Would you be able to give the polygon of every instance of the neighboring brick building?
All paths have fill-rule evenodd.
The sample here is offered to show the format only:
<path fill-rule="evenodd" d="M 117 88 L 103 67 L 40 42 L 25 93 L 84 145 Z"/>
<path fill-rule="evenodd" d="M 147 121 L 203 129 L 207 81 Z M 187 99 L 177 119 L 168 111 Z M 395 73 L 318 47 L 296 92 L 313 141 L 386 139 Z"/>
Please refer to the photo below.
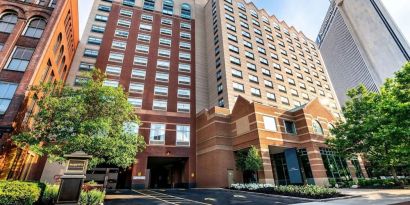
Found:
<path fill-rule="evenodd" d="M 71 69 L 67 83 L 73 86 L 80 86 L 86 79 L 84 74 L 95 66 L 106 73 L 108 78 L 103 85 L 115 87 L 122 86 L 129 95 L 129 102 L 135 106 L 135 110 L 141 120 L 142 124 L 139 128 L 139 134 L 145 137 L 147 145 L 146 150 L 137 156 L 137 163 L 126 169 L 121 169 L 118 179 L 117 188 L 172 187 L 192 187 L 196 184 L 195 128 L 196 100 L 196 76 L 196 18 L 198 1 L 188 0 L 170 0 L 120 1 L 96 0 L 94 4 Z"/>
<path fill-rule="evenodd" d="M 45 161 L 26 149 L 18 148 L 12 144 L 11 135 L 18 133 L 21 128 L 30 124 L 31 114 L 36 110 L 36 102 L 30 99 L 32 93 L 28 92 L 31 85 L 38 85 L 43 82 L 65 81 L 78 43 L 78 9 L 77 0 L 67 0 L 63 1 L 51 0 L 30 1 L 2 0 L 0 4 L 0 137 L 0 179 L 39 180 Z"/>
<path fill-rule="evenodd" d="M 287 184 L 310 184 L 323 185 L 328 184 L 328 178 L 339 180 L 343 178 L 357 178 L 357 175 L 367 177 L 361 158 L 357 160 L 347 161 L 339 158 L 326 148 L 325 139 L 336 120 L 332 113 L 316 99 L 300 107 L 289 110 L 285 110 L 249 101 L 240 95 L 231 111 L 225 108 L 215 107 L 209 110 L 205 110 L 197 114 L 197 183 L 199 187 L 226 187 L 233 183 L 243 182 L 243 173 L 237 170 L 235 163 L 235 153 L 240 150 L 246 149 L 253 145 L 260 150 L 263 161 L 263 169 L 258 172 L 259 182 L 264 183 Z"/>

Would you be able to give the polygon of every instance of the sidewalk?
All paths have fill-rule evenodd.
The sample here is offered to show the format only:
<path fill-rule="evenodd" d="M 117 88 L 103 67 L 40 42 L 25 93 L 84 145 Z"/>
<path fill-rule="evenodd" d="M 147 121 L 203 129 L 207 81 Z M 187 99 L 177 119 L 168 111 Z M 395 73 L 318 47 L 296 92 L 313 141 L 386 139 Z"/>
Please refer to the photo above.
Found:
<path fill-rule="evenodd" d="M 409 202 L 400 205 L 410 204 L 410 190 L 397 189 L 393 190 L 369 189 L 340 189 L 341 193 L 346 195 L 359 196 L 354 198 L 329 201 L 325 202 L 321 202 L 301 203 L 307 205 L 325 205 L 323 204 L 330 205 L 369 205 L 367 204 L 376 205 L 385 205 L 396 204 L 405 202 Z"/>

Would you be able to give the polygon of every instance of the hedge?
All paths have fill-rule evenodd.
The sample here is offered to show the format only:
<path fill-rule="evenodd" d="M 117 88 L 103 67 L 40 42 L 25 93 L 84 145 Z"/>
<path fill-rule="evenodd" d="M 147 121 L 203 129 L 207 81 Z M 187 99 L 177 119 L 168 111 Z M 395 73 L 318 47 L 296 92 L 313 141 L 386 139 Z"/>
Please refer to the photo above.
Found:
<path fill-rule="evenodd" d="M 358 179 L 358 184 L 360 187 L 367 188 L 395 188 L 400 187 L 406 185 L 410 185 L 410 178 L 405 178 L 403 179 L 397 179 L 399 180 L 391 179 Z"/>
<path fill-rule="evenodd" d="M 105 196 L 105 192 L 95 189 L 93 190 L 85 191 L 81 191 L 80 200 L 80 205 L 98 205 L 102 203 L 103 203 Z M 47 185 L 46 187 L 41 201 L 43 205 L 52 205 L 56 201 L 58 193 L 59 186 L 57 185 Z"/>
<path fill-rule="evenodd" d="M 38 183 L 27 182 L 15 181 L 0 181 L 0 204 L 3 205 L 31 205 L 38 201 L 41 195 L 44 184 Z"/>
<path fill-rule="evenodd" d="M 256 192 L 260 193 L 273 194 L 289 196 L 301 197 L 306 198 L 319 199 L 332 198 L 342 196 L 340 192 L 335 189 L 318 186 L 313 185 L 297 186 L 293 185 L 281 186 L 275 186 L 268 184 L 232 184 L 230 189 L 237 190 Z"/>

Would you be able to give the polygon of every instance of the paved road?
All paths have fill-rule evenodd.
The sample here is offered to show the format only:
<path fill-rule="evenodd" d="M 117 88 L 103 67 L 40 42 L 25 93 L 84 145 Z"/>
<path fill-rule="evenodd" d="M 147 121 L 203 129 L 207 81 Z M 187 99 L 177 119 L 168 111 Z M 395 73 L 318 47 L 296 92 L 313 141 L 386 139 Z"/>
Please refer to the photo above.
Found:
<path fill-rule="evenodd" d="M 266 205 L 276 205 L 293 204 L 307 202 L 309 201 L 305 200 L 278 196 L 264 196 L 256 194 L 239 192 L 220 189 L 188 189 L 190 190 L 182 189 L 158 189 L 156 190 L 125 190 L 118 193 L 111 193 L 107 195 L 105 203 L 107 205 L 123 205 L 127 204 L 144 205 L 166 205 L 170 204 L 193 205 L 218 205 L 241 204 Z"/>

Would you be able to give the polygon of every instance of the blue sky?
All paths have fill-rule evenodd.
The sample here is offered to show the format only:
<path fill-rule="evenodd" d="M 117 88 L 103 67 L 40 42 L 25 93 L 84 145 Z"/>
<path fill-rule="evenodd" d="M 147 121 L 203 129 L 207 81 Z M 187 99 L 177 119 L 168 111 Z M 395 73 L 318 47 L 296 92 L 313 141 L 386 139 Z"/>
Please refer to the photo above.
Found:
<path fill-rule="evenodd" d="M 329 0 L 251 0 L 260 8 L 264 8 L 269 13 L 275 15 L 278 19 L 286 21 L 288 25 L 293 26 L 298 30 L 302 30 L 305 35 L 314 40 L 315 40 L 329 5 Z M 410 41 L 410 26 L 408 14 L 410 13 L 410 0 L 382 0 L 385 6 L 408 41 Z M 88 17 L 92 5 L 93 0 L 80 0 L 80 5 L 79 9 L 80 17 L 80 33 L 81 35 Z"/>

